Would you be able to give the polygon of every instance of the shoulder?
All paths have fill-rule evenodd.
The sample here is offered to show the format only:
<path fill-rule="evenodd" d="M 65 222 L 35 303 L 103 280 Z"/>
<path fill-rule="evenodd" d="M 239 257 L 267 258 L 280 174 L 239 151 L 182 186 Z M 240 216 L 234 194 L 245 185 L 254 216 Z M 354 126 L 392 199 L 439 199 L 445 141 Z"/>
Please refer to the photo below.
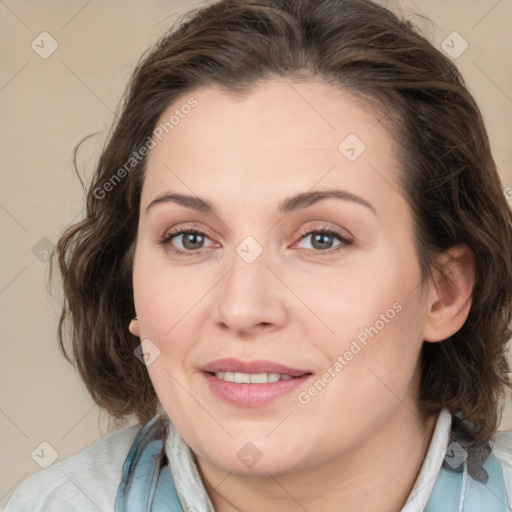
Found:
<path fill-rule="evenodd" d="M 139 424 L 125 428 L 109 435 L 82 451 L 30 476 L 15 491 L 6 506 L 3 512 L 69 512 L 69 510 L 78 510 L 82 512 L 113 511 L 118 487 L 121 480 L 123 465 L 133 442 L 143 426 Z"/>
<path fill-rule="evenodd" d="M 512 429 L 505 431 L 499 431 L 492 437 L 493 447 L 493 454 L 499 459 L 503 472 L 503 476 L 508 499 L 509 503 L 509 507 L 512 507 Z"/>

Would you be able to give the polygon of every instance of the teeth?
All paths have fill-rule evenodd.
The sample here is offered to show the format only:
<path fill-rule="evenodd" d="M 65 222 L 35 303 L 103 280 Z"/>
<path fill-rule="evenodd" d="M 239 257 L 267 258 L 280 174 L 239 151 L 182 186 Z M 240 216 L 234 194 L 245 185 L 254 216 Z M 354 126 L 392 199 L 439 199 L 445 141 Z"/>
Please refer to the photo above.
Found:
<path fill-rule="evenodd" d="M 243 383 L 259 383 L 259 384 L 263 383 L 276 382 L 280 380 L 289 380 L 294 378 L 290 375 L 274 373 L 265 373 L 251 374 L 236 372 L 216 372 L 215 375 L 218 378 L 224 380 L 228 382 Z"/>
<path fill-rule="evenodd" d="M 237 383 L 250 383 L 250 375 L 236 372 L 235 374 L 234 372 L 234 382 Z"/>
<path fill-rule="evenodd" d="M 250 382 L 253 383 L 266 383 L 270 381 L 269 376 L 269 375 L 262 373 L 260 374 L 251 374 L 250 377 Z M 277 379 L 275 380 L 279 380 L 279 374 L 277 374 Z"/>

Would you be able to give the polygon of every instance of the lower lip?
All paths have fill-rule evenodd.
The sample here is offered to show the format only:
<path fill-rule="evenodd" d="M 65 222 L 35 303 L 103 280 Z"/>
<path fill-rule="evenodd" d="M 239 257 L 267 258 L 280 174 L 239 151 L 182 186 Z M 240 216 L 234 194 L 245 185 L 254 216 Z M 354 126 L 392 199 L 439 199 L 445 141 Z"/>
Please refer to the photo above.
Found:
<path fill-rule="evenodd" d="M 221 399 L 231 404 L 242 407 L 256 407 L 268 404 L 273 401 L 282 396 L 290 393 L 306 382 L 312 375 L 309 374 L 287 380 L 282 380 L 270 383 L 254 384 L 228 382 L 218 378 L 214 375 L 203 371 L 203 375 L 207 382 L 212 392 Z"/>

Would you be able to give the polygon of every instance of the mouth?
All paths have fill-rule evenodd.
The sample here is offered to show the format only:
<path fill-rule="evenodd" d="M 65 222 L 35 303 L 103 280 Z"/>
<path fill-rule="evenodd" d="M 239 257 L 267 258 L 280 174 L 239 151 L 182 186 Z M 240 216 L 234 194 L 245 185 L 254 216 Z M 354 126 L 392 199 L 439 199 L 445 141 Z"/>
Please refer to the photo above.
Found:
<path fill-rule="evenodd" d="M 242 361 L 234 359 L 222 359 L 211 362 L 200 369 L 210 391 L 216 396 L 229 404 L 241 407 L 258 407 L 269 403 L 279 398 L 289 394 L 313 375 L 311 371 L 282 365 L 271 361 Z"/>

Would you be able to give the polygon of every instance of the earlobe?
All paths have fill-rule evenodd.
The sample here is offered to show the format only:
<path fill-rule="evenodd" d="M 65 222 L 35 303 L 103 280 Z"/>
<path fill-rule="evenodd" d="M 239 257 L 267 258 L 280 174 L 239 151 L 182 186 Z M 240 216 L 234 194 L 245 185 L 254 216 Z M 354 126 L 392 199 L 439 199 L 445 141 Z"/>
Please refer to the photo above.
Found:
<path fill-rule="evenodd" d="M 472 304 L 472 296 L 475 279 L 475 262 L 473 254 L 467 246 L 459 245 L 451 248 L 441 255 L 439 261 L 442 271 L 434 269 L 434 283 L 429 284 L 430 289 L 426 306 L 426 320 L 424 325 L 423 340 L 430 342 L 437 342 L 446 339 L 457 332 L 462 327 L 466 320 Z"/>
<path fill-rule="evenodd" d="M 140 333 L 139 326 L 138 317 L 134 317 L 136 318 L 132 319 L 129 325 L 129 332 L 135 336 L 140 337 Z"/>

